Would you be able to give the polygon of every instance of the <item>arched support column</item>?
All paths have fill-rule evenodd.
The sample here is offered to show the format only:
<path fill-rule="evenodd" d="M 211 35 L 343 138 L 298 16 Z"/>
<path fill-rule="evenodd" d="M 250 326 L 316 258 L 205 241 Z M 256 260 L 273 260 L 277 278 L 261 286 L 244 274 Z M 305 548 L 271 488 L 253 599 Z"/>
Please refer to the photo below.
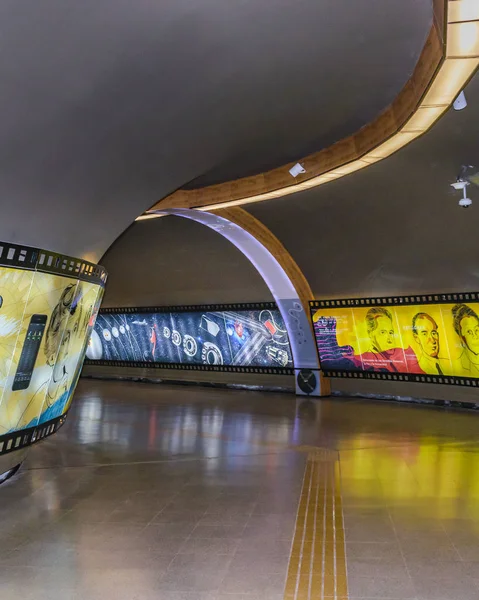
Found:
<path fill-rule="evenodd" d="M 172 215 L 189 219 L 204 225 L 217 232 L 237 247 L 250 261 L 260 274 L 273 295 L 285 322 L 289 336 L 295 368 L 297 393 L 320 396 L 330 395 L 329 380 L 323 377 L 320 371 L 316 347 L 309 315 L 309 300 L 313 298 L 309 285 L 296 263 L 278 239 L 260 222 L 241 208 L 230 208 L 212 213 L 208 212 L 179 208 L 148 212 Z"/>

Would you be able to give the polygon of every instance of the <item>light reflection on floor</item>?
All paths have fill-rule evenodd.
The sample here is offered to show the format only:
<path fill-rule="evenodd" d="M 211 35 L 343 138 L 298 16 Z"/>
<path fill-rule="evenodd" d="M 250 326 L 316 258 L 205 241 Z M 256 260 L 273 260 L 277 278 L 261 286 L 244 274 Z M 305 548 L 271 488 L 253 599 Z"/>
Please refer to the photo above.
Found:
<path fill-rule="evenodd" d="M 184 600 L 282 600 L 295 521 L 306 462 L 315 447 L 339 450 L 349 592 L 350 598 L 445 599 L 479 599 L 479 414 L 416 406 L 351 400 L 301 401 L 284 394 L 267 394 L 188 387 L 82 381 L 68 423 L 57 435 L 35 447 L 19 476 L 0 488 L 0 598 L 88 599 L 92 598 Z"/>

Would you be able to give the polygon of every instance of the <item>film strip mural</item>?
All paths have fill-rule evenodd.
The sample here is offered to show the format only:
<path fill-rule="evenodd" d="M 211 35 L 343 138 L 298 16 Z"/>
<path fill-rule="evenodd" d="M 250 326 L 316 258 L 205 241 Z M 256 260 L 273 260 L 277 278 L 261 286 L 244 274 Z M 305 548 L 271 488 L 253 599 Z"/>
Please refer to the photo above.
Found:
<path fill-rule="evenodd" d="M 102 308 L 99 314 L 106 314 L 161 313 L 207 312 L 236 311 L 250 311 L 273 310 L 277 310 L 277 306 L 275 302 L 265 302 L 261 303 L 247 303 L 225 304 L 188 305 L 179 305 L 156 307 L 128 307 L 122 308 L 114 307 Z"/>
<path fill-rule="evenodd" d="M 186 370 L 203 371 L 228 372 L 267 374 L 294 375 L 294 369 L 290 368 L 272 367 L 273 368 L 263 367 L 238 367 L 227 365 L 181 364 L 183 363 L 155 363 L 144 361 L 133 362 L 108 360 L 99 360 L 97 361 L 86 358 L 84 364 L 89 365 L 120 367 L 146 368 L 151 369 L 166 369 L 186 371 Z"/>
<path fill-rule="evenodd" d="M 41 249 L 0 242 L 0 455 L 20 449 L 54 433 L 61 424 L 70 406 L 74 390 L 79 377 L 88 342 L 102 298 L 107 275 L 103 268 L 83 260 Z"/>
<path fill-rule="evenodd" d="M 479 387 L 479 292 L 465 292 L 385 297 L 320 300 L 310 302 L 310 310 L 321 367 L 327 377 L 335 377 L 402 381 Z"/>
<path fill-rule="evenodd" d="M 185 305 L 165 307 L 109 308 L 100 311 L 87 351 L 85 364 L 104 366 L 247 373 L 294 374 L 292 355 L 285 324 L 275 302 L 233 304 Z"/>
<path fill-rule="evenodd" d="M 93 283 L 104 286 L 107 278 L 107 272 L 103 267 L 83 260 L 36 248 L 0 242 L 0 267 L 15 268 L 25 270 L 32 270 L 45 273 L 58 274 Z"/>
<path fill-rule="evenodd" d="M 48 437 L 58 431 L 58 430 L 64 423 L 66 419 L 66 415 L 64 415 L 37 427 L 30 428 L 4 435 L 0 440 L 0 455 L 6 454 L 14 451 L 23 449 Z"/>

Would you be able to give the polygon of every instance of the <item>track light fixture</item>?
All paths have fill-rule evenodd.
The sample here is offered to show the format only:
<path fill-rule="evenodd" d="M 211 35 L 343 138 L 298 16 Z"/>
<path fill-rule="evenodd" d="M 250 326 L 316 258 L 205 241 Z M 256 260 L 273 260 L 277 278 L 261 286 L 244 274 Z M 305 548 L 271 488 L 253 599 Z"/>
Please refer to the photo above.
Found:
<path fill-rule="evenodd" d="M 297 176 L 306 172 L 306 171 L 303 166 L 299 163 L 297 163 L 290 169 L 289 170 L 290 175 L 296 178 Z"/>
<path fill-rule="evenodd" d="M 464 109 L 467 105 L 467 101 L 464 92 L 462 90 L 453 103 L 453 106 L 454 110 L 459 111 Z"/>

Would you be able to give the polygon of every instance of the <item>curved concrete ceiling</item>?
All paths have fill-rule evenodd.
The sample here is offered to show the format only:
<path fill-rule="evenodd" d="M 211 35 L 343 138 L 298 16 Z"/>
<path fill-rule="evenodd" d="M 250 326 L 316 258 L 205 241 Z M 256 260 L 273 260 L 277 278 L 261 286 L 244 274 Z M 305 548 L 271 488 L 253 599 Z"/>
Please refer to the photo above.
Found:
<path fill-rule="evenodd" d="M 453 104 L 479 67 L 479 3 L 475 0 L 433 0 L 434 18 L 429 34 L 413 73 L 393 102 L 376 117 L 353 134 L 342 139 L 327 147 L 289 163 L 257 174 L 199 188 L 182 188 L 156 203 L 149 212 L 172 208 L 191 208 L 208 211 L 265 201 L 296 193 L 326 184 L 385 159 L 420 137 L 432 127 Z M 139 218 L 152 218 L 146 215 Z"/>
<path fill-rule="evenodd" d="M 431 0 L 274 0 L 195 0 L 133 0 L 42 0 L 5 0 L 0 4 L 1 80 L 0 190 L 4 209 L 0 223 L 0 239 L 45 247 L 95 260 L 134 219 L 157 200 L 189 182 L 199 185 L 258 172 L 321 148 L 358 129 L 388 105 L 411 75 L 432 21 Z"/>
<path fill-rule="evenodd" d="M 459 112 L 452 109 L 426 134 L 386 160 L 326 185 L 287 197 L 246 206 L 248 210 L 279 238 L 298 263 L 317 298 L 337 298 L 422 293 L 475 291 L 479 289 L 478 245 L 479 203 L 479 187 L 470 184 L 466 193 L 472 200 L 472 206 L 466 210 L 457 206 L 462 194 L 451 187 L 463 165 L 474 165 L 479 172 L 479 72 L 464 89 L 469 107 Z"/>
<path fill-rule="evenodd" d="M 473 164 L 479 169 L 479 72 L 466 87 L 467 109 L 459 112 L 451 110 L 425 135 L 388 159 L 331 183 L 290 196 L 249 205 L 244 208 L 258 219 L 280 240 L 304 274 L 316 298 L 336 298 L 475 291 L 479 290 L 478 242 L 479 206 L 479 187 L 470 184 L 467 192 L 473 203 L 466 211 L 457 205 L 461 194 L 450 187 L 464 164 Z M 254 302 L 270 299 L 270 292 L 253 272 L 248 261 L 218 235 L 204 227 L 176 217 L 137 221 L 109 250 L 102 262 L 112 274 L 105 299 L 109 306 L 136 305 L 206 304 L 212 302 Z"/>

